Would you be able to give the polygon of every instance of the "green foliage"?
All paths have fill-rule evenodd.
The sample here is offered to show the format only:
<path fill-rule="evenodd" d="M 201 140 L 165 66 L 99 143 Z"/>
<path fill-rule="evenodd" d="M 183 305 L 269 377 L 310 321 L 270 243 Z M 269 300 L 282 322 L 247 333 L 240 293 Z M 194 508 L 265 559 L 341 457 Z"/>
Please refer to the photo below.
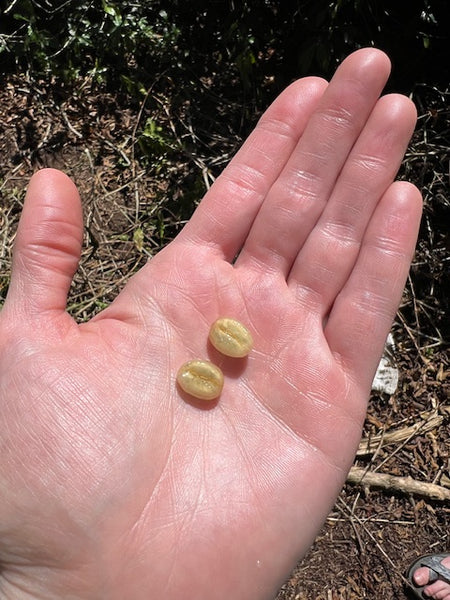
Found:
<path fill-rule="evenodd" d="M 115 83 L 123 76 L 125 81 L 135 81 L 138 74 L 147 67 L 161 67 L 161 63 L 170 58 L 168 49 L 177 39 L 177 29 L 166 21 L 164 11 L 158 11 L 155 2 L 139 3 L 121 3 L 110 0 L 69 0 L 57 3 L 44 0 L 39 4 L 30 0 L 10 0 L 8 6 L 0 10 L 0 50 L 6 58 L 6 63 L 39 73 L 71 79 L 79 75 L 92 75 L 95 79 Z"/>
<path fill-rule="evenodd" d="M 177 147 L 176 141 L 172 140 L 170 136 L 164 132 L 163 127 L 159 125 L 155 120 L 149 117 L 147 120 L 138 140 L 139 145 L 144 155 L 148 157 L 161 158 L 165 156 Z"/>
<path fill-rule="evenodd" d="M 276 92 L 294 78 L 312 73 L 328 77 L 346 54 L 361 46 L 374 45 L 387 50 L 402 70 L 396 73 L 400 86 L 411 87 L 411 80 L 448 79 L 448 72 L 443 69 L 449 38 L 446 15 L 448 0 L 300 0 L 287 2 L 276 0 L 170 0 L 146 0 L 123 2 L 115 0 L 6 0 L 0 1 L 0 51 L 3 69 L 20 67 L 36 74 L 69 79 L 88 74 L 95 80 L 121 87 L 134 95 L 143 95 L 161 74 L 172 82 L 200 88 L 198 81 L 220 71 L 234 74 L 244 92 L 258 99 L 268 78 L 276 83 L 271 89 Z"/>
<path fill-rule="evenodd" d="M 260 94 L 268 78 L 275 80 L 275 92 L 295 78 L 313 73 L 329 78 L 339 62 L 352 51 L 362 46 L 376 46 L 386 50 L 400 67 L 399 71 L 394 73 L 400 87 L 411 87 L 416 80 L 438 79 L 447 82 L 448 72 L 443 67 L 449 41 L 447 22 L 448 0 L 330 0 L 294 0 L 290 2 L 275 0 L 232 0 L 221 2 L 213 2 L 202 0 L 174 0 L 164 3 L 168 20 L 178 30 L 177 51 L 177 63 L 200 78 L 218 71 L 234 70 L 239 76 L 242 87 L 256 95 Z"/>

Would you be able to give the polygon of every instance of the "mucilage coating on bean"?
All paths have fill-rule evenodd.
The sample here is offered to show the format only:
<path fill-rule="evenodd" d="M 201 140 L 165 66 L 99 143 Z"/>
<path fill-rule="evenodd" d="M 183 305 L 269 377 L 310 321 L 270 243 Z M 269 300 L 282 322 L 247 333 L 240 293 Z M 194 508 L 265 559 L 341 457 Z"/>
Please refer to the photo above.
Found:
<path fill-rule="evenodd" d="M 212 400 L 218 397 L 222 391 L 224 380 L 223 374 L 219 367 L 208 361 L 196 359 L 187 362 L 182 365 L 178 371 L 177 376 L 177 381 L 182 390 L 194 397 L 203 400 Z"/>
<path fill-rule="evenodd" d="M 241 358 L 247 356 L 253 347 L 253 339 L 248 329 L 241 323 L 233 318 L 223 317 L 216 320 L 211 327 L 209 335 L 209 339 L 212 345 L 220 352 L 225 355 L 230 357 Z"/>

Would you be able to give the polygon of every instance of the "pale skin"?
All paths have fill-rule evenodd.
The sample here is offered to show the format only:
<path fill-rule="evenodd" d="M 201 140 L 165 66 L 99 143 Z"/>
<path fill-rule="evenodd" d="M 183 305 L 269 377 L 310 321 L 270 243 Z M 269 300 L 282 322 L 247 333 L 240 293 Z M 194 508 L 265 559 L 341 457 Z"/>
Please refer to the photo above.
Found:
<path fill-rule="evenodd" d="M 430 577 L 430 573 L 429 569 L 425 567 L 421 567 L 416 570 L 413 577 L 415 583 L 419 586 L 425 586 L 423 592 L 425 596 L 437 600 L 450 600 L 450 585 L 447 581 L 439 580 L 433 582 L 428 585 Z M 447 557 L 442 560 L 442 564 L 448 568 L 450 568 L 450 557 Z"/>
<path fill-rule="evenodd" d="M 292 84 L 270 107 L 236 157 L 212 187 L 181 234 L 127 283 L 112 305 L 88 323 L 78 324 L 65 312 L 68 290 L 81 253 L 82 217 L 77 189 L 62 172 L 42 170 L 31 179 L 15 244 L 11 285 L 0 319 L 0 565 L 0 596 L 5 599 L 212 600 L 271 600 L 295 564 L 309 548 L 345 480 L 361 434 L 371 382 L 402 293 L 414 249 L 421 213 L 421 195 L 411 183 L 393 182 L 416 121 L 413 104 L 403 95 L 380 96 L 391 68 L 387 57 L 376 49 L 362 49 L 345 60 L 330 83 L 311 77 Z M 180 364 L 193 358 L 207 358 L 220 365 L 226 378 L 221 398 L 207 407 L 182 395 L 174 380 Z M 255 344 L 247 360 L 222 357 L 206 342 L 211 324 L 220 316 L 232 316 L 248 326 Z"/>

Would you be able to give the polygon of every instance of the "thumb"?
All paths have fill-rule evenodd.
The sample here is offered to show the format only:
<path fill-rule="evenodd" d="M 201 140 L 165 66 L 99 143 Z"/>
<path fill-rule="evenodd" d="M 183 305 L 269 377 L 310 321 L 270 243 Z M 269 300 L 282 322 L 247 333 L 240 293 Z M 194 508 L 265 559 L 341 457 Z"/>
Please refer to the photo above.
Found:
<path fill-rule="evenodd" d="M 62 172 L 52 169 L 45 169 L 38 172 L 31 178 L 18 228 L 14 247 L 11 280 L 4 308 L 28 317 L 39 315 L 46 312 L 65 311 L 68 291 L 80 257 L 82 237 L 82 215 L 80 199 L 74 183 Z"/>

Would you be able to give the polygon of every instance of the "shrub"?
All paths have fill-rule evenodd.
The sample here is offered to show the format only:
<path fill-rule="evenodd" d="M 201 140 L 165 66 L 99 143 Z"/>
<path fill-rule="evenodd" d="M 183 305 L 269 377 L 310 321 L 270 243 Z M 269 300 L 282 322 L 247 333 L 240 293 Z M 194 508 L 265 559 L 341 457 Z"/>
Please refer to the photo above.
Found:
<path fill-rule="evenodd" d="M 8 0 L 5 7 L 0 9 L 0 48 L 3 69 L 20 68 L 68 79 L 88 73 L 115 86 L 120 79 L 126 86 L 139 90 L 139 83 L 148 88 L 155 76 L 164 71 L 167 75 L 187 80 L 231 68 L 245 90 L 258 94 L 268 79 L 275 80 L 276 91 L 294 78 L 313 72 L 328 77 L 346 54 L 361 46 L 374 45 L 387 50 L 399 67 L 393 76 L 398 86 L 408 89 L 417 81 L 448 82 L 448 72 L 442 66 L 449 40 L 446 16 L 447 0 L 298 0 L 287 2 L 276 0 L 245 0 L 221 1 L 189 0 L 120 2 L 116 0 L 39 0 Z"/>

